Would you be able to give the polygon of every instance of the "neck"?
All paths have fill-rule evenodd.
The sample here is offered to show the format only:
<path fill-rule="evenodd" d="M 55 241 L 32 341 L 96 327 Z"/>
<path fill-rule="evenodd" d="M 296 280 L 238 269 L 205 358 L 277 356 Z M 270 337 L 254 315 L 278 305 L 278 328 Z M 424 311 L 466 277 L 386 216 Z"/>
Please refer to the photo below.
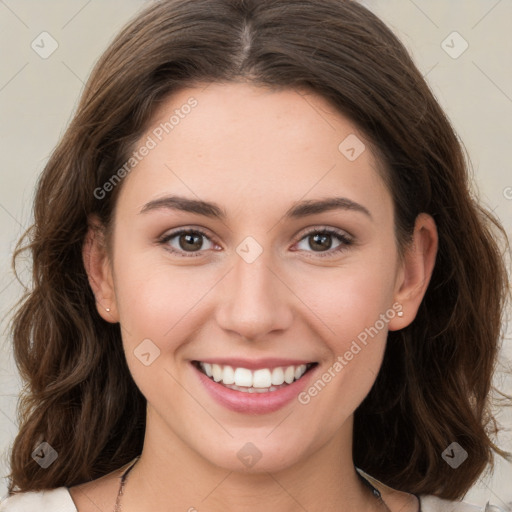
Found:
<path fill-rule="evenodd" d="M 204 510 L 215 512 L 277 510 L 284 512 L 300 510 L 331 512 L 364 510 L 370 512 L 382 510 L 380 503 L 358 476 L 352 461 L 351 428 L 347 429 L 350 435 L 342 432 L 321 447 L 313 449 L 310 455 L 283 469 L 271 471 L 265 469 L 264 464 L 255 465 L 250 472 L 226 469 L 212 464 L 175 437 L 167 437 L 165 446 L 156 439 L 163 439 L 148 427 L 146 434 L 144 448 L 140 458 L 128 475 L 122 499 L 122 512 L 148 511 L 159 512 L 178 510 L 193 512 Z M 254 471 L 258 465 L 260 470 Z"/>

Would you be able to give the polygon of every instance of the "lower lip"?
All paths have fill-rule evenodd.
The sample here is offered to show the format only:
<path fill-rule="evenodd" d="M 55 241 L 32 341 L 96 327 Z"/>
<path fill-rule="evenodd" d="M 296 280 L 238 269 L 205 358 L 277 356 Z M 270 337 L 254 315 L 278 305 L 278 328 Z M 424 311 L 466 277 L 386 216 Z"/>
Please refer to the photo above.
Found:
<path fill-rule="evenodd" d="M 249 414 L 264 414 L 273 412 L 280 409 L 295 399 L 298 395 L 306 386 L 317 367 L 312 368 L 299 379 L 288 385 L 280 389 L 263 393 L 250 393 L 233 390 L 222 385 L 209 378 L 192 364 L 192 367 L 198 376 L 201 382 L 213 398 L 219 403 L 232 411 Z"/>

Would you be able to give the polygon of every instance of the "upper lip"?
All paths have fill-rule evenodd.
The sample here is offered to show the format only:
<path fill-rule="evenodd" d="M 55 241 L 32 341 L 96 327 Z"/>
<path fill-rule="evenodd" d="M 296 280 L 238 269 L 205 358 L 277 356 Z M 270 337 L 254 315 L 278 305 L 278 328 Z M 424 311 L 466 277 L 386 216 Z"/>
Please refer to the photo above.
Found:
<path fill-rule="evenodd" d="M 282 367 L 306 365 L 315 363 L 314 361 L 308 360 L 281 358 L 265 358 L 257 359 L 235 358 L 207 358 L 203 359 L 198 359 L 195 361 L 224 366 L 228 365 L 234 368 L 244 368 L 252 370 L 267 368 L 272 369 L 278 367 Z"/>

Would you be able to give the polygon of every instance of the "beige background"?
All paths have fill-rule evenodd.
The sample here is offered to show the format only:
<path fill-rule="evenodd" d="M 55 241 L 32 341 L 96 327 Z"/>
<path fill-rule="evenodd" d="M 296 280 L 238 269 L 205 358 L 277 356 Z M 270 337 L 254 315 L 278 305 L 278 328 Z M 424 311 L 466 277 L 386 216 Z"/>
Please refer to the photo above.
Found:
<path fill-rule="evenodd" d="M 10 270 L 10 257 L 15 241 L 31 220 L 31 203 L 35 182 L 53 148 L 67 126 L 92 65 L 121 26 L 146 3 L 141 0 L 92 0 L 72 1 L 0 0 L 0 43 L 3 51 L 0 69 L 0 131 L 1 135 L 0 200 L 0 316 L 4 316 L 21 291 Z M 474 168 L 474 181 L 483 202 L 500 217 L 512 238 L 512 174 L 510 152 L 512 137 L 512 33 L 510 29 L 512 18 L 512 0 L 364 0 L 365 4 L 385 21 L 405 43 L 467 148 Z M 16 404 L 20 383 L 12 357 L 9 338 L 3 333 L 1 338 L 0 393 L 0 496 L 6 494 L 7 452 L 17 431 Z M 485 475 L 466 497 L 467 501 L 482 505 L 488 500 L 505 509 L 507 502 L 512 509 L 512 466 L 499 459 L 494 475 Z M 44 31 L 48 32 L 58 44 L 56 51 L 46 59 L 41 58 L 30 45 Z M 503 357 L 512 360 L 510 327 L 504 345 Z M 500 436 L 499 445 L 512 450 L 512 437 L 510 433 Z M 497 381 L 511 393 L 512 380 L 498 373 Z M 512 415 L 510 411 L 499 416 L 508 429 L 512 426 Z M 468 43 L 467 51 L 453 59 L 444 49 L 456 56 L 464 47 Z"/>

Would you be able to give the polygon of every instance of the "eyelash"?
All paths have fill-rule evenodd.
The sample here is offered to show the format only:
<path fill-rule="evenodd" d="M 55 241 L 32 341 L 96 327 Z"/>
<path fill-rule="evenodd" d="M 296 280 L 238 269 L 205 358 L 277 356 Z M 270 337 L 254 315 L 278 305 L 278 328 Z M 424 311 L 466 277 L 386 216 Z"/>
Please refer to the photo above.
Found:
<path fill-rule="evenodd" d="M 341 243 L 337 248 L 322 252 L 316 253 L 320 257 L 327 257 L 336 255 L 347 249 L 347 247 L 353 244 L 353 240 L 343 232 L 330 228 L 313 228 L 302 235 L 302 236 L 297 243 L 310 236 L 313 234 L 331 235 L 337 238 Z M 181 229 L 177 231 L 169 233 L 158 239 L 158 243 L 162 245 L 166 245 L 166 249 L 170 252 L 185 257 L 196 257 L 201 256 L 202 251 L 197 251 L 189 253 L 185 251 L 179 251 L 172 248 L 167 243 L 172 239 L 183 234 L 200 234 L 206 238 L 210 239 L 207 233 L 199 228 L 195 228 L 193 229 Z"/>

